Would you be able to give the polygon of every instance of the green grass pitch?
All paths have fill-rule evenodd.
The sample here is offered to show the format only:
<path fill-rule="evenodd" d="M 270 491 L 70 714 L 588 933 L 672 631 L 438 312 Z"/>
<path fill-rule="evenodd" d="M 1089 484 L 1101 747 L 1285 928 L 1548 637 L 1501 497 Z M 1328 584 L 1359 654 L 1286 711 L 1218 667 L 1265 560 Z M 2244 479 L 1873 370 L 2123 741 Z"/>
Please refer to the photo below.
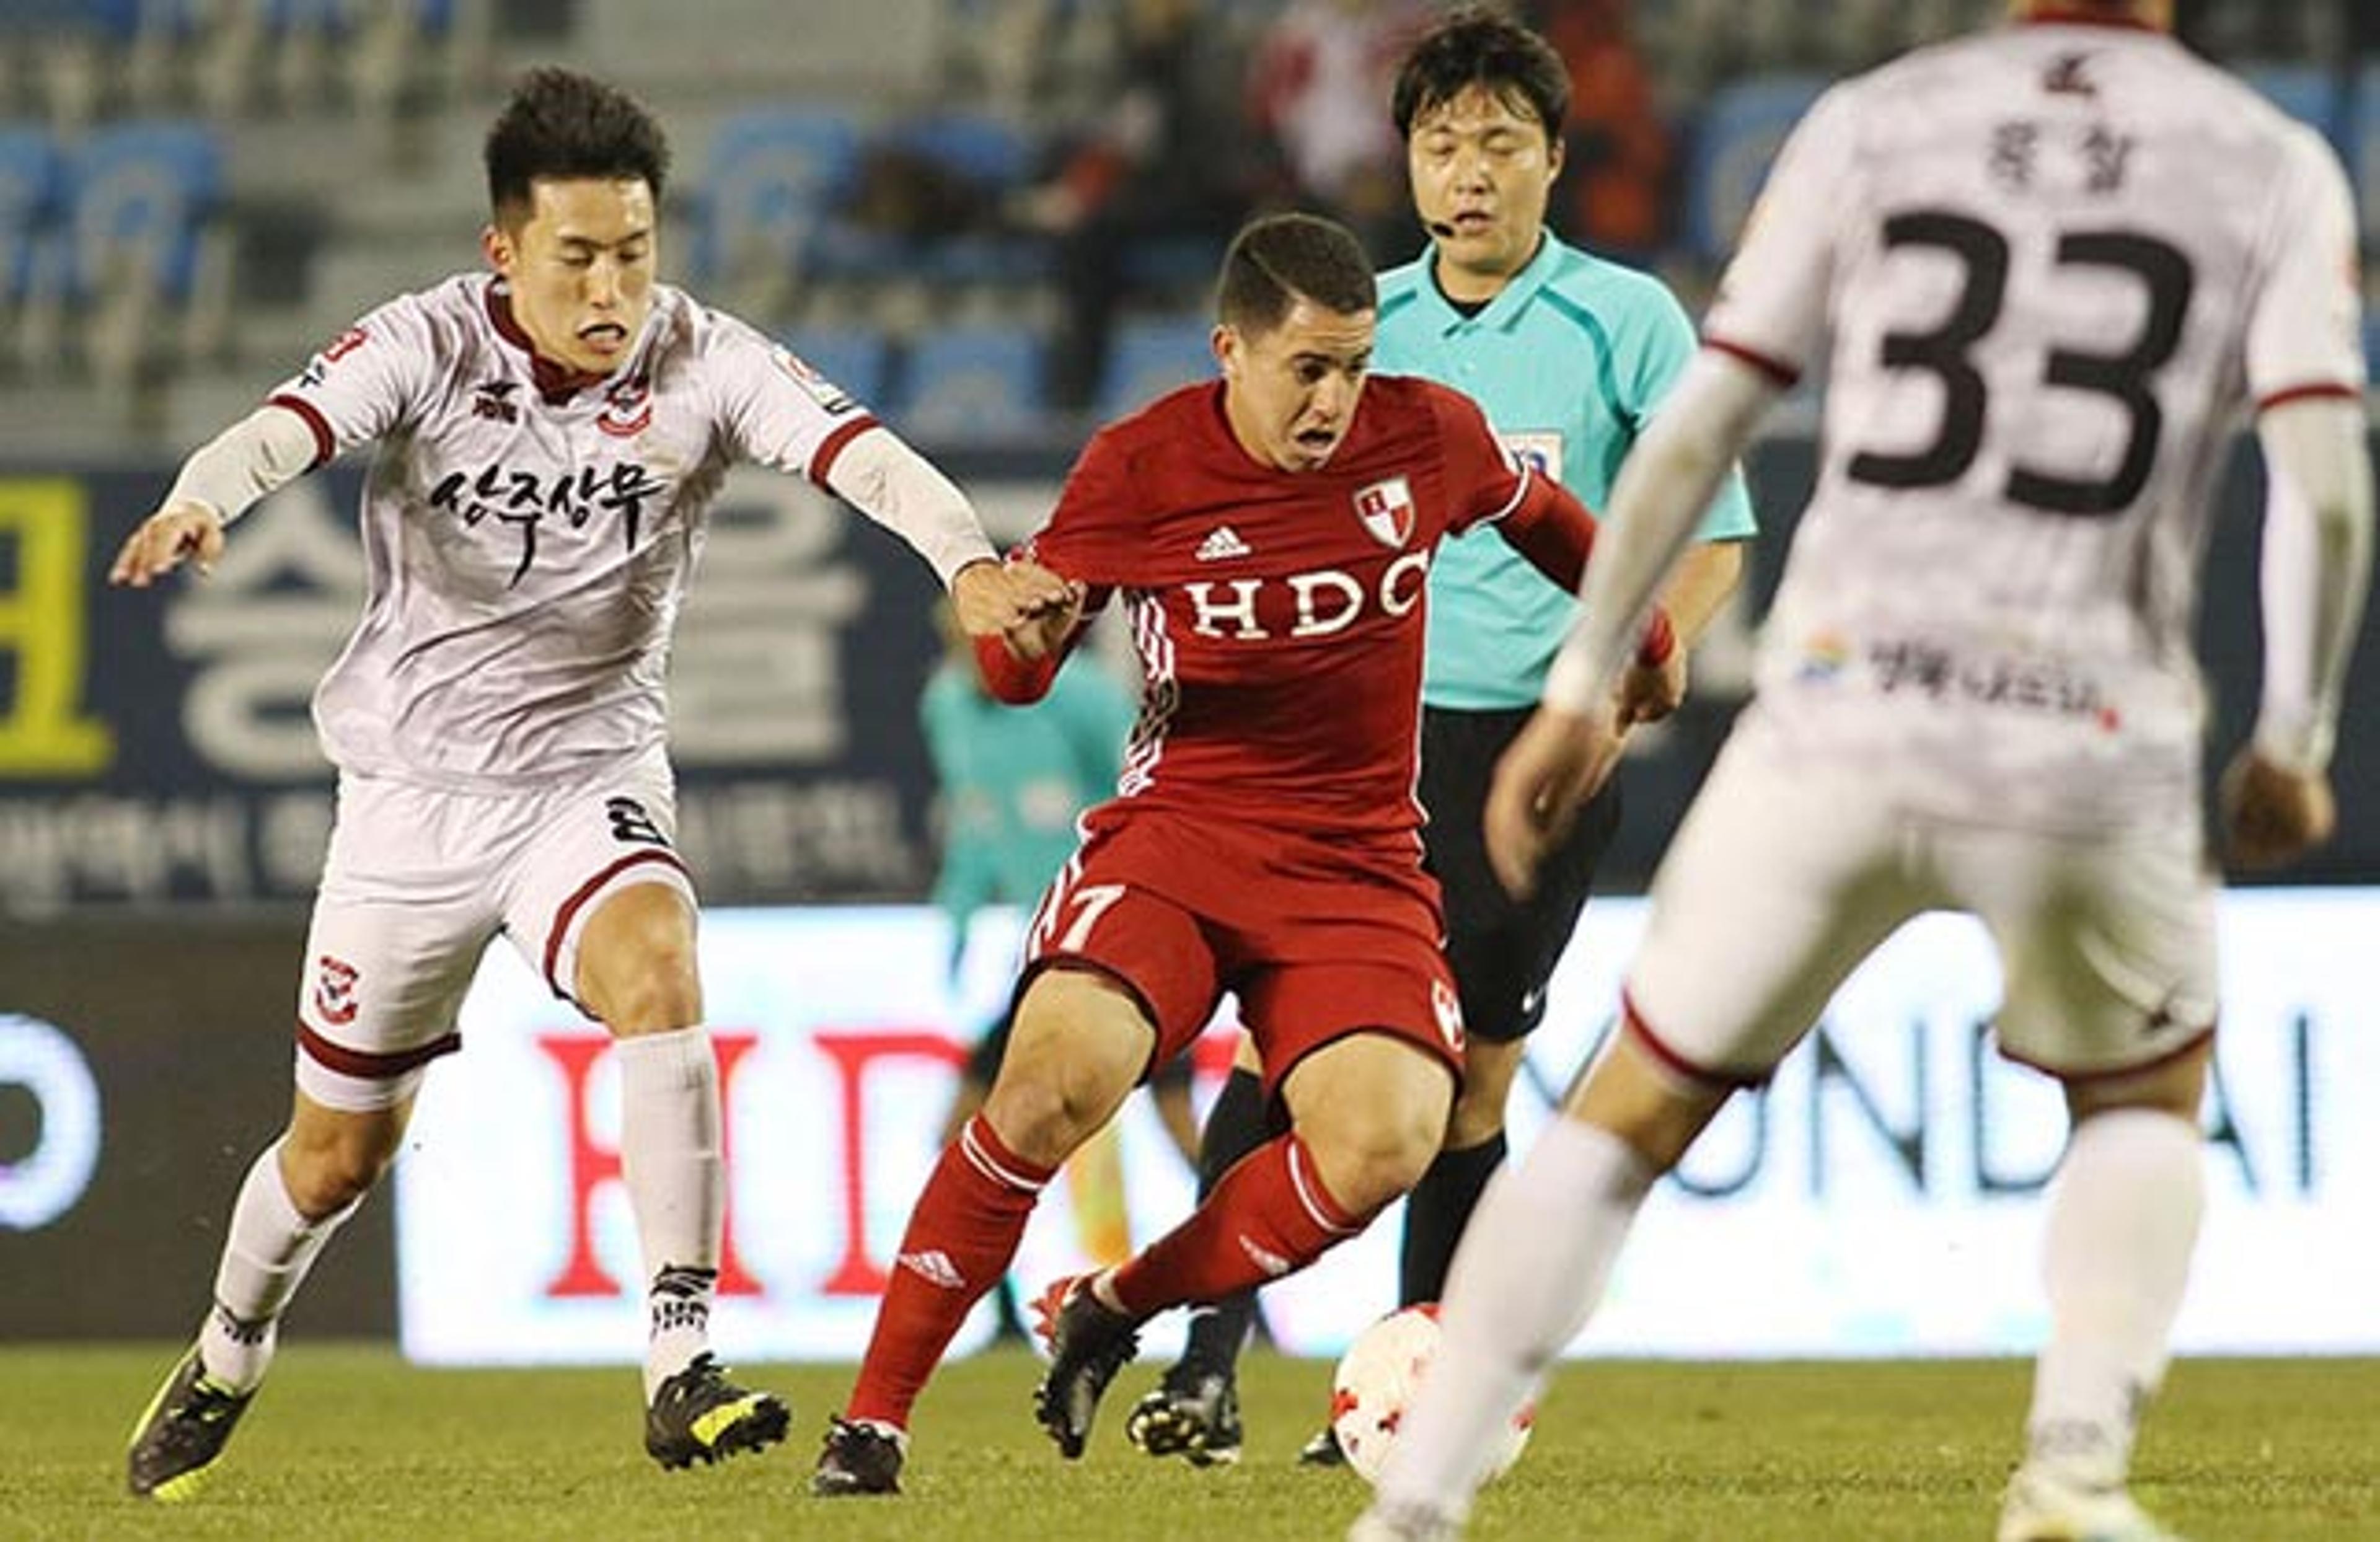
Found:
<path fill-rule="evenodd" d="M 291 1345 L 204 1493 L 179 1507 L 148 1506 L 123 1494 L 122 1444 L 175 1346 L 0 1348 L 0 1538 L 932 1538 L 935 1542 L 1337 1539 L 1364 1502 L 1359 1478 L 1296 1468 L 1293 1451 L 1316 1425 L 1326 1396 L 1326 1366 L 1255 1354 L 1245 1367 L 1248 1456 L 1240 1467 L 1204 1471 L 1140 1457 L 1122 1438 L 1122 1415 L 1160 1368 L 1144 1362 L 1118 1380 L 1085 1461 L 1064 1464 L 1029 1419 L 1036 1364 L 1022 1352 L 994 1352 L 945 1367 L 921 1406 L 904 1497 L 815 1501 L 805 1486 L 825 1415 L 849 1387 L 848 1366 L 745 1367 L 746 1378 L 794 1401 L 796 1434 L 785 1448 L 709 1469 L 663 1474 L 642 1456 L 635 1373 L 626 1369 L 438 1371 L 407 1367 L 387 1348 Z M 1611 1539 L 1615 1542 L 1781 1542 L 1987 1537 L 2018 1438 L 2030 1369 L 2012 1361 L 1834 1365 L 1572 1364 L 1555 1381 L 1533 1445 L 1512 1475 L 1484 1495 L 1471 1535 L 1485 1539 Z M 2136 1462 L 2137 1492 L 2196 1542 L 2380 1538 L 2380 1361 L 2187 1361 L 2176 1366 Z"/>

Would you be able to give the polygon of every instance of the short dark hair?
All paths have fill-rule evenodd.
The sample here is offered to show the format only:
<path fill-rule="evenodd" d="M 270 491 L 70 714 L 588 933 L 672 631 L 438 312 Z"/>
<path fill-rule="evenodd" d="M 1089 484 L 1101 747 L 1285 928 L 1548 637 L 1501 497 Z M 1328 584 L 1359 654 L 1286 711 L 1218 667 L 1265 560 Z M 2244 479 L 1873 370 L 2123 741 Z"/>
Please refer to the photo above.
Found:
<path fill-rule="evenodd" d="M 525 73 L 487 135 L 483 151 L 492 208 L 500 219 L 515 218 L 532 203 L 532 184 L 538 179 L 643 179 L 658 203 L 671 160 L 665 136 L 654 115 L 626 92 L 591 77 L 557 67 L 540 67 Z"/>
<path fill-rule="evenodd" d="M 1568 70 L 1561 57 L 1542 36 L 1522 25 L 1484 8 L 1469 7 L 1453 15 L 1418 41 L 1402 64 L 1392 91 L 1392 117 L 1400 136 L 1409 139 L 1414 120 L 1476 85 L 1508 104 L 1524 104 L 1543 125 L 1548 142 L 1560 140 L 1571 97 Z"/>
<path fill-rule="evenodd" d="M 1350 315 L 1377 309 L 1377 288 L 1370 262 L 1355 236 L 1340 223 L 1310 213 L 1288 212 L 1259 217 L 1244 226 L 1227 249 L 1217 288 L 1216 309 L 1219 321 L 1249 334 L 1262 334 L 1280 325 L 1301 297 L 1337 314 Z"/>

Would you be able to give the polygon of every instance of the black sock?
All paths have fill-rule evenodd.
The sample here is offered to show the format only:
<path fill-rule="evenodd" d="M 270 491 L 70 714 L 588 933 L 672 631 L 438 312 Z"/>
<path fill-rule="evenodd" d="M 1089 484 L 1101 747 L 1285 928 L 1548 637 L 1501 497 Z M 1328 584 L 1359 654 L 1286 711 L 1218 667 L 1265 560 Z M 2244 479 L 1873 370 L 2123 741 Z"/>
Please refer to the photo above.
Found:
<path fill-rule="evenodd" d="M 1258 1075 L 1235 1066 L 1208 1115 L 1200 1146 L 1198 1196 L 1202 1202 L 1229 1171 L 1269 1137 L 1262 1081 Z M 1235 1365 L 1247 1338 L 1256 1309 L 1256 1292 L 1246 1291 L 1228 1299 L 1194 1309 L 1183 1359 L 1226 1370 Z"/>
<path fill-rule="evenodd" d="M 1507 1154 L 1507 1138 L 1500 1129 L 1487 1141 L 1466 1148 L 1442 1150 L 1408 1196 L 1401 1256 L 1400 1302 L 1403 1306 L 1441 1300 L 1447 1272 L 1462 1233 L 1487 1184 Z"/>

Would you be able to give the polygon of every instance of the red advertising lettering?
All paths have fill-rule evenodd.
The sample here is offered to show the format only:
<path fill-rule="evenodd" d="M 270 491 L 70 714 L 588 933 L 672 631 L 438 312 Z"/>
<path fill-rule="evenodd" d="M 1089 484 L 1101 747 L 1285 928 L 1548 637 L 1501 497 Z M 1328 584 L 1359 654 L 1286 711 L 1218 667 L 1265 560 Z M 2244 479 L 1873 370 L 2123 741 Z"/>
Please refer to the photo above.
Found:
<path fill-rule="evenodd" d="M 588 1119 L 588 1092 L 594 1069 L 613 1047 L 609 1036 L 589 1033 L 541 1034 L 535 1040 L 563 1075 L 568 1115 L 568 1160 L 571 1200 L 569 1249 L 566 1262 L 542 1291 L 549 1299 L 613 1297 L 624 1293 L 618 1281 L 598 1258 L 593 1244 L 591 1214 L 595 1195 L 605 1185 L 622 1180 L 622 1162 L 618 1148 L 596 1144 Z M 722 1107 L 721 1145 L 722 1166 L 734 1174 L 733 1090 L 738 1067 L 759 1040 L 756 1033 L 713 1031 L 710 1037 L 718 1063 Z M 716 1293 L 721 1296 L 761 1296 L 766 1293 L 741 1260 L 736 1245 L 732 1184 L 724 1211 Z"/>

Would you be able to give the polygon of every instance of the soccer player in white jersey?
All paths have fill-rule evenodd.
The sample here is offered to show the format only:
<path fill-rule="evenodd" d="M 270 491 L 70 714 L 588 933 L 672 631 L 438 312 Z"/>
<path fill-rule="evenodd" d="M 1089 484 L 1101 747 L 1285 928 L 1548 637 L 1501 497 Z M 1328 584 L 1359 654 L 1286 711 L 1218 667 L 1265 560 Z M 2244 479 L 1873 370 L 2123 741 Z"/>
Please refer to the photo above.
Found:
<path fill-rule="evenodd" d="M 561 996 L 612 1030 L 620 1067 L 623 1169 L 649 1279 L 646 1446 L 663 1466 L 683 1466 L 781 1440 L 789 1413 L 775 1397 L 733 1385 L 705 1345 L 725 1196 L 716 1062 L 702 1020 L 693 882 L 675 853 L 662 686 L 669 636 L 703 538 L 705 512 L 731 463 L 747 459 L 811 478 L 905 538 L 943 578 L 967 631 L 995 635 L 1065 601 L 1064 586 L 1031 565 L 1002 567 L 960 492 L 855 402 L 749 327 L 657 282 L 657 209 L 669 158 L 661 127 L 635 100 L 593 79 L 550 67 L 526 76 L 485 142 L 493 219 L 481 239 L 490 268 L 383 304 L 327 347 L 257 411 L 192 455 L 163 504 L 125 542 L 112 578 L 145 588 L 187 562 L 204 574 L 223 547 L 225 526 L 273 489 L 351 446 L 378 443 L 362 504 L 369 591 L 362 623 L 317 692 L 314 717 L 340 776 L 337 821 L 312 918 L 299 996 L 293 1116 L 239 1190 L 201 1332 L 140 1418 L 128 1461 L 132 1493 L 182 1500 L 207 1476 L 267 1370 L 281 1313 L 318 1255 L 394 1157 L 427 1062 L 458 1047 L 456 1012 L 484 947 L 501 930 Z"/>
<path fill-rule="evenodd" d="M 2255 731 L 2223 783 L 2228 856 L 2240 867 L 2282 863 L 2327 838 L 2336 819 L 2326 763 L 2368 575 L 2371 504 L 2350 193 L 2324 141 L 2173 42 L 2168 0 L 2014 5 L 2014 26 L 1913 55 L 1830 91 L 1791 136 L 1706 325 L 1706 349 L 1623 470 L 1585 588 L 1583 620 L 1548 678 L 1543 708 L 1499 769 L 1487 816 L 1491 854 L 1517 889 L 1616 751 L 1609 693 L 1644 606 L 1765 407 L 1803 370 L 1823 366 L 1828 383 L 1822 467 L 1766 633 L 1758 692 L 1666 858 L 1617 1033 L 1522 1166 L 1491 1186 L 1452 1266 L 1443 1345 L 1354 1538 L 1455 1536 L 1506 1419 L 1589 1317 L 1639 1205 L 1737 1087 L 1759 1083 L 1806 1030 L 1840 981 L 1902 920 L 1928 908 L 1971 911 L 1991 930 L 2005 967 L 2000 1050 L 2061 1081 L 2073 1124 L 2050 1201 L 2045 1268 L 2052 1329 L 2037 1366 L 2026 1458 L 2008 1487 L 2001 1542 L 2168 1537 L 2128 1491 L 2135 1415 L 2163 1374 L 2204 1202 L 2199 1114 L 2215 1023 L 2214 884 L 2199 817 L 2202 691 L 2189 631 L 2216 468 L 2243 407 L 2252 407 L 2270 475 L 2263 559 L 2266 671 Z"/>

